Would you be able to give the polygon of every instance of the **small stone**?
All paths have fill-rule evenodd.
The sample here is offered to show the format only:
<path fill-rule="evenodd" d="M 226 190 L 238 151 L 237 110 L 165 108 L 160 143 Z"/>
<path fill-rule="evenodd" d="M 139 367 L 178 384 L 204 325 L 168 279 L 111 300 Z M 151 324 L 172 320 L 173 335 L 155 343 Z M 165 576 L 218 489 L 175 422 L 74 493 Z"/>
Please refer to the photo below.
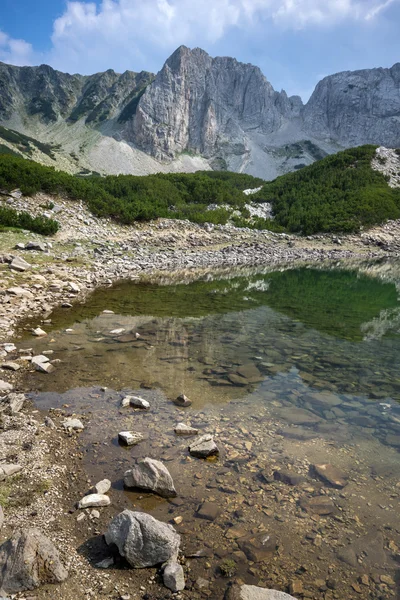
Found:
<path fill-rule="evenodd" d="M 44 330 L 39 327 L 36 328 L 32 330 L 32 332 L 33 335 L 39 337 L 46 336 L 47 334 Z"/>
<path fill-rule="evenodd" d="M 49 362 L 49 358 L 46 356 L 42 354 L 41 355 L 37 355 L 32 357 L 31 362 L 34 366 L 37 366 L 39 364 L 47 363 Z"/>
<path fill-rule="evenodd" d="M 9 393 L 8 396 L 0 401 L 0 413 L 3 409 L 3 405 L 5 406 L 4 411 L 8 414 L 15 414 L 21 411 L 23 407 L 26 398 L 25 394 Z"/>
<path fill-rule="evenodd" d="M 49 362 L 45 363 L 40 363 L 36 364 L 35 368 L 36 370 L 37 371 L 48 374 L 52 373 L 55 369 L 55 367 Z"/>
<path fill-rule="evenodd" d="M 118 437 L 121 442 L 129 446 L 135 445 L 139 443 L 139 442 L 143 440 L 143 436 L 141 433 L 137 432 L 128 431 L 118 432 Z"/>
<path fill-rule="evenodd" d="M 9 464 L 1 464 L 0 469 L 0 481 L 21 471 L 22 470 L 22 466 L 17 464 L 13 464 L 11 463 Z"/>
<path fill-rule="evenodd" d="M 18 371 L 21 367 L 20 365 L 14 362 L 6 362 L 1 364 L 1 368 L 6 369 L 4 370 Z"/>
<path fill-rule="evenodd" d="M 304 591 L 303 585 L 302 581 L 298 580 L 291 580 L 289 588 L 290 594 L 295 594 L 302 595 Z"/>
<path fill-rule="evenodd" d="M 96 567 L 101 569 L 105 569 L 109 568 L 114 565 L 114 558 L 112 557 L 108 557 L 99 562 L 95 565 Z"/>
<path fill-rule="evenodd" d="M 92 493 L 97 494 L 103 495 L 107 493 L 111 488 L 111 481 L 107 479 L 103 479 L 94 486 L 93 487 L 91 491 Z"/>
<path fill-rule="evenodd" d="M 13 385 L 3 380 L 0 380 L 0 392 L 5 392 L 13 390 Z"/>
<path fill-rule="evenodd" d="M 14 296 L 19 297 L 33 298 L 35 296 L 30 291 L 26 289 L 21 287 L 15 286 L 16 287 L 11 287 L 6 290 L 7 294 Z"/>
<path fill-rule="evenodd" d="M 174 430 L 177 435 L 184 436 L 193 436 L 198 434 L 198 429 L 196 429 L 185 424 L 180 422 L 176 426 Z"/>
<path fill-rule="evenodd" d="M 380 581 L 390 587 L 394 587 L 396 584 L 394 580 L 391 576 L 383 574 L 383 575 L 380 576 Z"/>
<path fill-rule="evenodd" d="M 134 396 L 128 396 L 125 398 L 129 398 L 129 402 L 131 406 L 135 408 L 139 408 L 144 410 L 148 410 L 150 407 L 150 403 L 146 400 L 140 397 Z"/>
<path fill-rule="evenodd" d="M 97 510 L 92 510 L 90 514 L 90 517 L 93 519 L 99 519 L 100 517 L 100 512 Z"/>
<path fill-rule="evenodd" d="M 79 419 L 69 418 L 62 423 L 63 427 L 67 430 L 83 430 L 84 426 L 82 422 Z"/>
<path fill-rule="evenodd" d="M 181 395 L 177 397 L 174 401 L 174 404 L 181 407 L 187 407 L 191 406 L 192 402 L 185 394 L 181 394 Z"/>
<path fill-rule="evenodd" d="M 78 504 L 78 508 L 83 509 L 93 507 L 98 507 L 107 506 L 111 504 L 111 500 L 107 495 L 101 494 L 90 494 L 85 496 L 80 500 Z"/>
<path fill-rule="evenodd" d="M 85 513 L 80 513 L 77 518 L 77 522 L 79 522 L 83 521 L 86 517 Z"/>
<path fill-rule="evenodd" d="M 31 268 L 31 266 L 28 262 L 23 259 L 19 257 L 14 257 L 12 261 L 9 266 L 11 270 L 13 270 L 19 272 L 24 272 L 29 269 Z"/>
<path fill-rule="evenodd" d="M 40 242 L 35 242 L 31 241 L 27 243 L 25 247 L 26 250 L 33 250 L 45 252 L 47 249 L 45 244 Z"/>
<path fill-rule="evenodd" d="M 220 515 L 221 511 L 220 506 L 211 502 L 205 502 L 199 506 L 195 515 L 196 517 L 210 521 L 214 521 Z"/>
<path fill-rule="evenodd" d="M 56 429 L 56 426 L 54 422 L 49 416 L 45 416 L 44 422 L 46 426 L 47 427 L 51 429 Z"/>
<path fill-rule="evenodd" d="M 183 522 L 183 518 L 182 516 L 178 516 L 173 519 L 173 520 L 176 525 L 178 525 L 182 523 Z"/>
<path fill-rule="evenodd" d="M 213 436 L 209 434 L 205 434 L 195 441 L 189 446 L 189 450 L 190 454 L 196 457 L 202 458 L 206 458 L 209 456 L 215 455 L 219 453 L 219 450 L 214 440 Z"/>
<path fill-rule="evenodd" d="M 301 475 L 290 471 L 286 471 L 282 470 L 283 471 L 274 471 L 274 479 L 278 481 L 282 482 L 288 485 L 295 486 L 303 482 L 305 478 Z"/>
<path fill-rule="evenodd" d="M 163 574 L 163 582 L 165 586 L 169 589 L 174 592 L 182 591 L 185 587 L 185 582 L 183 569 L 181 565 L 174 560 L 170 560 L 167 564 L 164 569 Z"/>
<path fill-rule="evenodd" d="M 329 497 L 325 496 L 316 496 L 311 498 L 307 497 L 300 499 L 300 506 L 308 512 L 322 516 L 332 514 L 335 510 L 335 506 L 333 502 Z"/>
<path fill-rule="evenodd" d="M 347 485 L 347 475 L 340 470 L 334 466 L 330 464 L 316 464 L 312 466 L 312 470 L 316 473 L 319 478 L 328 483 L 332 486 L 336 488 L 341 489 Z"/>

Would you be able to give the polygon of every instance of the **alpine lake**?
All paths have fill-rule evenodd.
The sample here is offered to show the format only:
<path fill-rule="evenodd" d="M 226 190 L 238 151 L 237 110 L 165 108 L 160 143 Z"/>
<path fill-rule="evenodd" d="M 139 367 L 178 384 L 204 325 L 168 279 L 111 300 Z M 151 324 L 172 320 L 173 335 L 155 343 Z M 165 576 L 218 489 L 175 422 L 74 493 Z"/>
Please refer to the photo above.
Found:
<path fill-rule="evenodd" d="M 53 311 L 46 338 L 34 339 L 22 329 L 20 347 L 32 348 L 35 355 L 52 349 L 51 360 L 57 359 L 53 374 L 31 372 L 26 383 L 38 408 L 59 410 L 82 417 L 86 429 L 78 435 L 86 472 L 93 483 L 107 477 L 113 482 L 112 508 L 144 511 L 173 524 L 182 537 L 181 549 L 186 557 L 186 581 L 193 598 L 222 599 L 230 576 L 251 584 L 290 591 L 297 597 L 351 599 L 399 599 L 400 593 L 400 263 L 383 262 L 374 264 L 294 267 L 271 271 L 239 271 L 171 282 L 167 279 L 121 283 L 93 293 L 86 303 Z M 169 500 L 141 490 L 124 490 L 123 475 L 135 460 L 146 456 L 164 462 L 172 476 L 179 496 Z M 192 457 L 187 448 L 194 439 L 175 435 L 174 429 L 179 421 L 213 435 L 220 453 L 205 460 Z M 121 400 L 127 393 L 149 400 L 150 410 L 121 407 Z M 129 448 L 118 443 L 118 431 L 142 432 L 144 440 Z M 193 403 L 187 409 L 175 405 L 173 401 L 183 392 Z M 208 514 L 202 519 L 197 509 L 206 501 Z"/>

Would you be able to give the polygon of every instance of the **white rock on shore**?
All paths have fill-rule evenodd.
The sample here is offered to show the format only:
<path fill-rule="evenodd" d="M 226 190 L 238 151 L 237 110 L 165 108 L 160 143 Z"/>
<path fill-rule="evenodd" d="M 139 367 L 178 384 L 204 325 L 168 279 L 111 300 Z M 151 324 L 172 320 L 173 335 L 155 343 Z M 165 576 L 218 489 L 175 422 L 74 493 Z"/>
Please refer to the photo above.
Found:
<path fill-rule="evenodd" d="M 78 508 L 83 509 L 93 507 L 102 507 L 107 506 L 111 504 L 111 500 L 107 495 L 103 494 L 90 494 L 83 497 L 78 503 Z"/>

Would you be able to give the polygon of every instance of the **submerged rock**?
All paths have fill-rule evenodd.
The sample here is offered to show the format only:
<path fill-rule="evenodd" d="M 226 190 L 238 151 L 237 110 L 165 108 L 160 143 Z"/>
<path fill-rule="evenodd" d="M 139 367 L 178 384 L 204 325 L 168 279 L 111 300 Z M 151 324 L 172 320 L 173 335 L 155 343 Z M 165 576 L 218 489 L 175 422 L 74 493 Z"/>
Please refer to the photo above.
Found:
<path fill-rule="evenodd" d="M 132 407 L 137 408 L 143 409 L 144 410 L 148 410 L 150 407 L 150 403 L 146 400 L 140 397 L 134 396 L 126 396 L 124 399 L 125 403 L 129 398 L 129 403 Z"/>
<path fill-rule="evenodd" d="M 11 538 L 0 547 L 0 590 L 11 594 L 34 589 L 45 583 L 61 583 L 68 577 L 68 572 L 61 563 L 58 552 L 52 542 L 37 529 L 33 528 L 15 532 Z"/>
<path fill-rule="evenodd" d="M 328 483 L 332 486 L 336 488 L 340 489 L 344 488 L 347 484 L 347 475 L 342 471 L 336 467 L 330 464 L 315 464 L 311 466 L 311 471 L 315 473 L 319 478 Z"/>
<path fill-rule="evenodd" d="M 184 436 L 193 436 L 198 434 L 198 429 L 196 429 L 185 424 L 180 422 L 176 426 L 174 430 L 177 435 Z"/>
<path fill-rule="evenodd" d="M 180 544 L 180 537 L 171 525 L 161 522 L 146 513 L 125 510 L 112 520 L 105 535 L 106 544 L 115 544 L 118 548 L 120 555 L 126 558 L 129 564 L 135 568 L 141 568 L 150 567 L 177 558 Z"/>
<path fill-rule="evenodd" d="M 75 430 L 80 431 L 84 429 L 84 426 L 82 422 L 78 419 L 69 418 L 65 420 L 64 420 L 62 424 L 65 430 Z"/>
<path fill-rule="evenodd" d="M 322 516 L 331 514 L 335 512 L 336 508 L 332 500 L 327 496 L 316 496 L 314 497 L 305 497 L 300 500 L 300 506 L 305 510 L 310 513 L 316 514 Z"/>
<path fill-rule="evenodd" d="M 181 394 L 174 400 L 174 404 L 181 407 L 187 407 L 191 406 L 192 402 L 185 394 Z"/>
<path fill-rule="evenodd" d="M 124 473 L 124 483 L 126 487 L 131 488 L 135 487 L 154 492 L 163 497 L 176 497 L 177 493 L 171 476 L 168 470 L 163 463 L 157 460 L 146 457 L 145 459 L 141 459 L 129 470 Z"/>
<path fill-rule="evenodd" d="M 139 442 L 143 440 L 143 436 L 141 433 L 137 432 L 127 431 L 122 431 L 124 432 L 119 432 L 118 435 L 119 441 L 126 445 L 130 446 L 138 444 Z"/>
<path fill-rule="evenodd" d="M 214 440 L 213 436 L 209 434 L 205 434 L 195 441 L 189 446 L 189 450 L 190 454 L 196 457 L 202 458 L 206 458 L 209 456 L 215 455 L 219 453 L 219 450 Z"/>
<path fill-rule="evenodd" d="M 213 521 L 220 515 L 221 511 L 220 506 L 214 503 L 210 502 L 205 502 L 198 507 L 198 508 L 195 516 L 202 519 Z"/>

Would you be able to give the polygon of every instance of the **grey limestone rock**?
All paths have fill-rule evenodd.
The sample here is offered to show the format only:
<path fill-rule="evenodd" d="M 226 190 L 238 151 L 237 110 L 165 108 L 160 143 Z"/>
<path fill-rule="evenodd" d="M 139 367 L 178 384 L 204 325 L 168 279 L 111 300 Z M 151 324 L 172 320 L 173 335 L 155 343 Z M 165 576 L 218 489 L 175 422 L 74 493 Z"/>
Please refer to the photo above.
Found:
<path fill-rule="evenodd" d="M 184 572 L 182 567 L 176 560 L 172 559 L 166 565 L 163 572 L 163 581 L 165 586 L 173 592 L 177 592 L 182 591 L 185 587 L 185 583 Z"/>
<path fill-rule="evenodd" d="M 166 562 L 177 557 L 180 544 L 180 537 L 171 525 L 163 523 L 145 513 L 124 510 L 112 520 L 105 535 L 106 544 L 115 544 L 118 548 L 120 555 L 126 558 L 130 565 L 136 568 L 145 568 Z"/>
<path fill-rule="evenodd" d="M 124 485 L 129 488 L 136 487 L 153 492 L 163 497 L 176 497 L 177 493 L 171 476 L 168 470 L 163 463 L 157 460 L 146 457 L 146 458 L 138 460 L 136 464 L 124 474 Z"/>
<path fill-rule="evenodd" d="M 32 528 L 15 532 L 12 537 L 0 546 L 0 588 L 3 592 L 11 594 L 34 589 L 45 583 L 61 583 L 67 578 L 68 573 L 62 564 L 57 550 L 51 541 L 37 529 Z"/>
<path fill-rule="evenodd" d="M 190 454 L 196 457 L 201 458 L 206 458 L 209 456 L 215 455 L 219 453 L 219 450 L 214 440 L 213 436 L 209 434 L 206 434 L 195 440 L 189 447 Z"/>

